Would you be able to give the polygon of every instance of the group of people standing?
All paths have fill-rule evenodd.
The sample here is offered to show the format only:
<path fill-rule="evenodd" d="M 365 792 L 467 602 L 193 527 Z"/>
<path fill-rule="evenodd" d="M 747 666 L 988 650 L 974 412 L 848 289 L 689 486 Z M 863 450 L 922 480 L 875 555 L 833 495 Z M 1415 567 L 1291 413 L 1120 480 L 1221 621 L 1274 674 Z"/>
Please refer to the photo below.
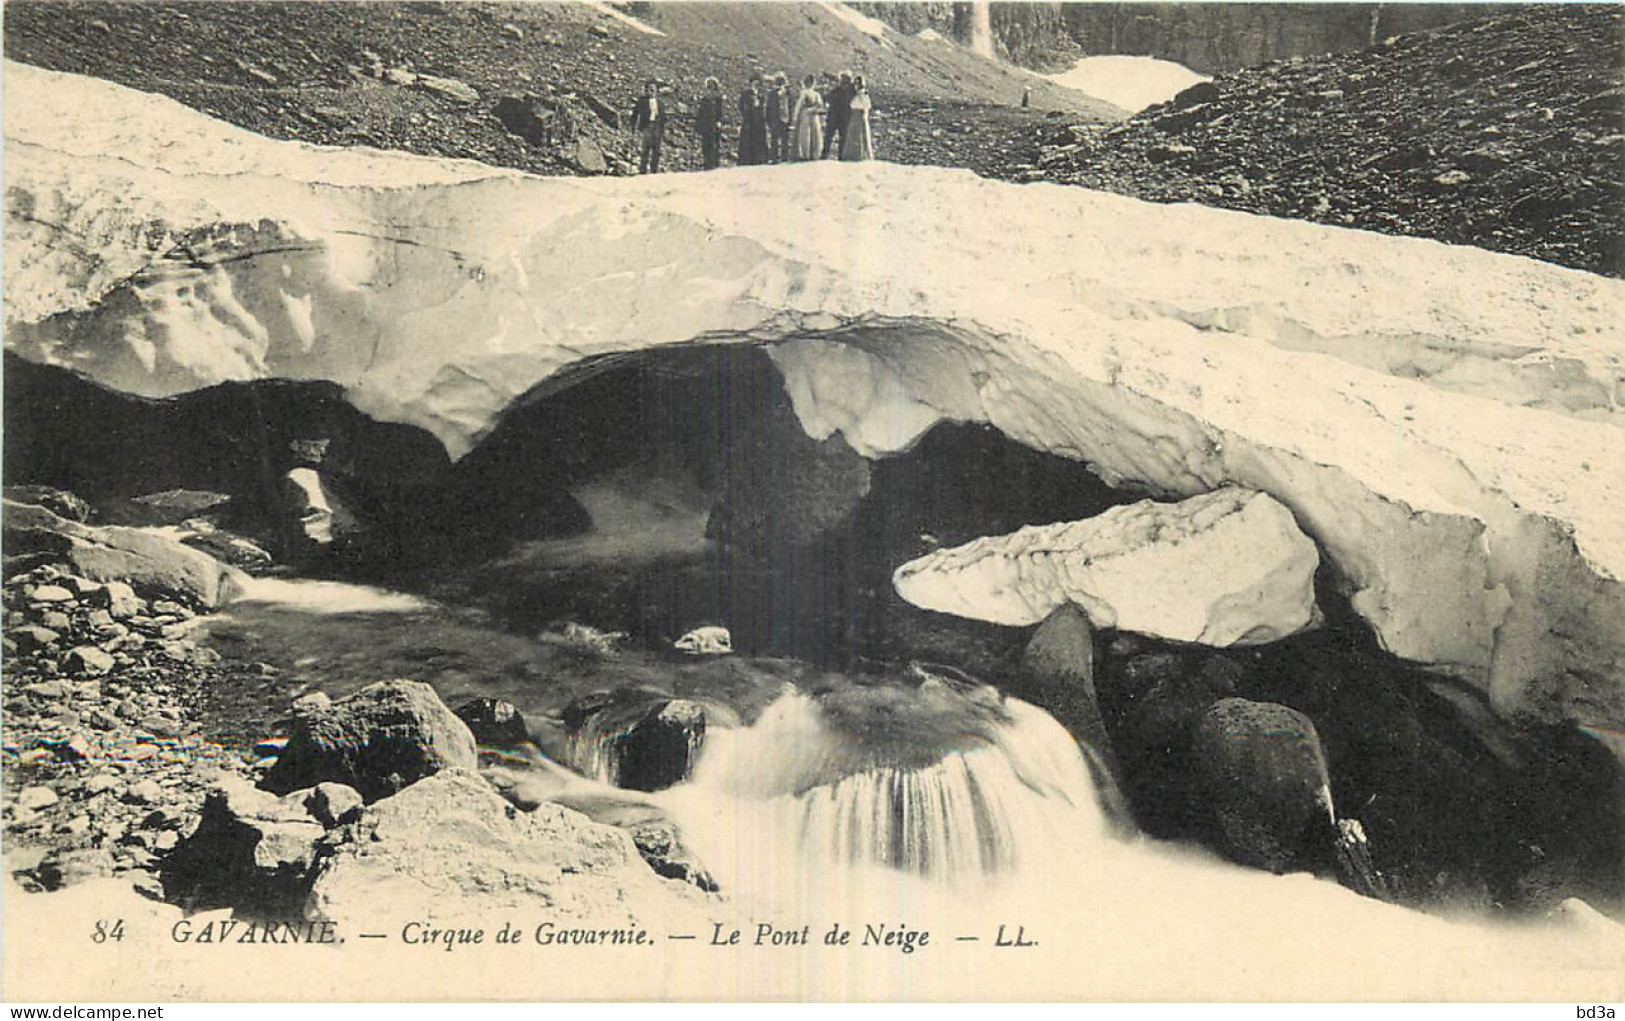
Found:
<path fill-rule="evenodd" d="M 740 127 L 737 162 L 743 166 L 830 158 L 832 150 L 838 159 L 850 161 L 874 159 L 873 135 L 870 120 L 872 104 L 863 76 L 844 71 L 837 77 L 825 74 L 822 91 L 815 75 L 805 75 L 800 92 L 792 96 L 787 75 L 753 74 L 737 99 Z M 632 128 L 642 138 L 640 173 L 658 172 L 666 117 L 665 103 L 659 96 L 657 83 L 650 81 L 634 109 Z M 708 78 L 696 111 L 696 130 L 701 140 L 703 169 L 720 167 L 725 103 L 719 79 Z"/>

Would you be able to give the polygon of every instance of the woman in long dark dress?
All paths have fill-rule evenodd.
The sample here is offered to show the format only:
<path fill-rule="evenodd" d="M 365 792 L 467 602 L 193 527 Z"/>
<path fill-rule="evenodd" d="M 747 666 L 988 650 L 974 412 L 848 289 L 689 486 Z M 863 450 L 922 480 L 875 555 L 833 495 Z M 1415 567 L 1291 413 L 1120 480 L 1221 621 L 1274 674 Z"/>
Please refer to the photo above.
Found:
<path fill-rule="evenodd" d="M 753 75 L 746 88 L 740 93 L 739 106 L 741 118 L 741 130 L 738 161 L 739 165 L 759 165 L 767 162 L 767 133 L 765 97 L 762 91 L 760 75 Z"/>
<path fill-rule="evenodd" d="M 715 77 L 708 77 L 705 83 L 705 93 L 698 105 L 696 125 L 702 144 L 702 161 L 704 170 L 716 169 L 720 163 L 720 146 L 723 116 L 723 98 L 720 83 Z"/>

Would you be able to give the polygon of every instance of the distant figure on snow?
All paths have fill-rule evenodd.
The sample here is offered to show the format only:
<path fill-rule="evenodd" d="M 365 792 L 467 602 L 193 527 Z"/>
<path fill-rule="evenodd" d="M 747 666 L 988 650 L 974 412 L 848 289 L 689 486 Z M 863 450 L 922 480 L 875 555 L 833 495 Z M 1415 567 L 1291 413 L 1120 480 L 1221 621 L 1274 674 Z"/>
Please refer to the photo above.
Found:
<path fill-rule="evenodd" d="M 794 144 L 794 160 L 805 161 L 818 159 L 822 145 L 822 124 L 825 107 L 823 99 L 815 87 L 815 77 L 809 73 L 803 80 L 803 87 L 797 99 L 793 120 L 795 137 Z"/>
<path fill-rule="evenodd" d="M 849 106 L 850 112 L 847 130 L 839 152 L 842 161 L 865 161 L 874 159 L 874 152 L 870 116 L 872 109 L 872 101 L 867 91 L 865 79 L 861 76 L 855 76 L 853 84 L 853 95 Z"/>
<path fill-rule="evenodd" d="M 651 80 L 646 83 L 645 95 L 638 100 L 633 111 L 632 130 L 641 135 L 640 174 L 659 172 L 660 155 L 666 121 L 666 109 L 658 94 L 658 82 Z"/>
<path fill-rule="evenodd" d="M 850 117 L 850 105 L 853 95 L 853 76 L 851 71 L 842 71 L 836 84 L 827 97 L 827 118 L 825 135 L 820 153 L 821 158 L 828 158 L 832 143 L 838 143 L 835 147 L 838 156 L 844 141 Z"/>
<path fill-rule="evenodd" d="M 1020 104 L 1021 108 L 1025 109 L 1030 107 L 1031 99 L 1031 86 L 1023 86 L 1022 98 Z"/>
<path fill-rule="evenodd" d="M 785 162 L 788 157 L 788 142 L 790 130 L 791 100 L 785 74 L 777 74 L 769 79 L 769 88 L 766 99 L 766 117 L 768 133 L 768 161 L 775 163 Z"/>
<path fill-rule="evenodd" d="M 741 119 L 738 164 L 742 166 L 764 164 L 767 160 L 767 127 L 765 99 L 762 89 L 762 81 L 760 73 L 752 75 L 745 89 L 741 92 L 738 103 Z"/>
<path fill-rule="evenodd" d="M 719 80 L 714 77 L 708 77 L 705 82 L 705 93 L 698 105 L 696 126 L 702 145 L 702 163 L 705 170 L 717 169 L 720 164 L 720 148 L 723 114 L 723 97 Z"/>

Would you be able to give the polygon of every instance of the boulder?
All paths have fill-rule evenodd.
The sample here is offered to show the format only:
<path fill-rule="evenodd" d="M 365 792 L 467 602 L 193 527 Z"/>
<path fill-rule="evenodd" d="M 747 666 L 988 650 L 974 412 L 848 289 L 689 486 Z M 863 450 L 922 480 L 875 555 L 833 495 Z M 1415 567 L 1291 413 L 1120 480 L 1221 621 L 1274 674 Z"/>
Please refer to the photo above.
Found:
<path fill-rule="evenodd" d="M 1113 508 L 1087 520 L 1038 526 L 933 553 L 902 565 L 894 574 L 894 586 L 901 597 L 922 608 L 1006 625 L 1032 625 L 1066 602 L 1076 603 L 1095 624 L 1174 640 L 1223 646 L 1269 642 L 1311 627 L 1319 620 L 1312 583 L 1319 560 L 1315 546 L 1297 527 L 1290 511 L 1266 494 L 1226 488 L 1172 505 L 1147 501 Z"/>
<path fill-rule="evenodd" d="M 1240 863 L 1279 873 L 1320 863 L 1338 836 L 1326 759 L 1314 723 L 1302 713 L 1283 705 L 1227 697 L 1214 703 L 1195 725 L 1192 741 L 1197 782 L 1205 789 L 1225 850 Z"/>
<path fill-rule="evenodd" d="M 421 74 L 417 74 L 415 84 L 420 88 L 463 105 L 472 105 L 479 102 L 480 96 L 477 90 L 463 82 L 453 79 Z"/>
<path fill-rule="evenodd" d="M 128 583 L 120 581 L 109 581 L 93 601 L 106 608 L 108 615 L 115 620 L 122 620 L 142 613 L 145 607 L 143 602 Z"/>
<path fill-rule="evenodd" d="M 1006 686 L 1009 693 L 1047 709 L 1082 745 L 1105 809 L 1119 828 L 1133 829 L 1133 816 L 1122 787 L 1122 772 L 1103 718 L 1094 682 L 1094 632 L 1086 614 L 1070 602 L 1054 610 L 1039 627 L 1024 650 L 1013 683 Z"/>
<path fill-rule="evenodd" d="M 64 659 L 63 666 L 66 671 L 72 674 L 86 676 L 98 676 L 108 673 L 116 665 L 113 656 L 95 646 L 86 645 L 77 647 L 69 651 Z"/>
<path fill-rule="evenodd" d="M 456 709 L 456 714 L 468 727 L 477 743 L 482 745 L 505 746 L 519 744 L 530 740 L 530 735 L 523 716 L 513 704 L 505 699 L 487 698 L 476 698 Z"/>
<path fill-rule="evenodd" d="M 353 786 L 369 802 L 388 796 L 425 777 L 449 767 L 476 768 L 477 758 L 474 739 L 467 726 L 443 704 L 430 685 L 408 680 L 393 680 L 374 683 L 343 699 L 296 714 L 286 747 L 260 783 L 264 789 L 281 794 L 329 781 Z"/>
<path fill-rule="evenodd" d="M 630 835 L 639 854 L 656 875 L 690 884 L 705 892 L 716 892 L 720 887 L 695 853 L 686 843 L 677 824 L 660 807 L 622 795 L 612 797 L 596 791 L 565 790 L 546 799 L 585 815 L 594 822 L 616 827 Z M 511 802 L 515 799 L 515 794 L 504 792 Z M 530 811 L 536 807 L 533 803 L 523 810 Z"/>
<path fill-rule="evenodd" d="M 4 499 L 21 504 L 40 506 L 66 519 L 81 523 L 88 523 L 95 514 L 90 504 L 74 493 L 44 485 L 8 485 L 3 488 Z"/>
<path fill-rule="evenodd" d="M 567 706 L 563 715 L 569 738 L 571 764 L 585 774 L 624 789 L 650 792 L 665 789 L 689 777 L 706 733 L 705 708 L 694 702 L 636 689 L 622 689 L 612 693 L 594 693 Z"/>
<path fill-rule="evenodd" d="M 505 129 L 521 138 L 529 144 L 538 147 L 549 146 L 554 143 L 556 130 L 559 126 L 557 114 L 551 105 L 533 96 L 504 96 L 496 103 L 493 113 Z"/>
<path fill-rule="evenodd" d="M 246 578 L 241 572 L 167 537 L 132 528 L 114 526 L 98 527 L 64 519 L 39 506 L 4 502 L 4 539 L 8 552 L 16 545 L 52 552 L 76 574 L 98 582 L 125 582 L 147 597 L 166 597 L 208 608 L 220 606 L 240 591 Z"/>
<path fill-rule="evenodd" d="M 310 915 L 341 920 L 374 918 L 381 902 L 402 913 L 431 909 L 437 917 L 485 915 L 500 909 L 542 909 L 547 920 L 560 928 L 574 921 L 590 921 L 592 929 L 627 926 L 640 917 L 674 925 L 672 910 L 682 908 L 681 885 L 661 881 L 645 866 L 628 834 L 551 802 L 526 813 L 513 809 L 481 777 L 461 769 L 447 769 L 371 806 L 352 832 L 337 831 L 318 870 L 306 908 Z"/>
<path fill-rule="evenodd" d="M 325 826 L 331 828 L 358 818 L 365 801 L 357 790 L 346 785 L 332 782 L 324 782 L 317 785 L 308 792 L 304 804 L 311 815 Z"/>
<path fill-rule="evenodd" d="M 302 791 L 279 797 L 253 787 L 244 779 L 229 775 L 206 796 L 197 829 L 164 860 L 161 872 L 168 898 L 193 910 L 231 906 L 253 917 L 300 917 L 318 847 L 327 828 L 307 808 L 311 792 Z"/>
<path fill-rule="evenodd" d="M 593 139 L 582 133 L 575 140 L 566 152 L 565 157 L 574 167 L 587 174 L 606 174 L 609 168 L 602 149 Z"/>
<path fill-rule="evenodd" d="M 61 636 L 59 632 L 42 626 L 29 625 L 7 630 L 7 637 L 16 642 L 19 651 L 26 653 L 45 649 L 59 641 Z"/>

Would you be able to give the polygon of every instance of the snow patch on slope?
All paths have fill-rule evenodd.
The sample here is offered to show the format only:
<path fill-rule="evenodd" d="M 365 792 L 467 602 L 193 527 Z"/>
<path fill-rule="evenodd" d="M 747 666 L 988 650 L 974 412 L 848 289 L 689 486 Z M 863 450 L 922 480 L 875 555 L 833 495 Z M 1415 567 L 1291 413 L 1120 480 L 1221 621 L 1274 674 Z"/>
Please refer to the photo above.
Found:
<path fill-rule="evenodd" d="M 1195 84 L 1212 79 L 1175 62 L 1142 56 L 1118 55 L 1101 55 L 1081 58 L 1068 71 L 1043 76 L 1058 84 L 1112 104 L 1132 113 L 1136 113 L 1150 106 L 1170 100 L 1179 92 Z"/>
<path fill-rule="evenodd" d="M 890 49 L 892 44 L 887 37 L 887 26 L 883 23 L 865 15 L 842 3 L 821 0 L 817 5 L 852 27 L 877 40 Z"/>
<path fill-rule="evenodd" d="M 666 33 L 618 9 L 613 3 L 596 0 L 584 0 L 586 6 L 610 17 L 644 34 L 664 37 Z"/>

